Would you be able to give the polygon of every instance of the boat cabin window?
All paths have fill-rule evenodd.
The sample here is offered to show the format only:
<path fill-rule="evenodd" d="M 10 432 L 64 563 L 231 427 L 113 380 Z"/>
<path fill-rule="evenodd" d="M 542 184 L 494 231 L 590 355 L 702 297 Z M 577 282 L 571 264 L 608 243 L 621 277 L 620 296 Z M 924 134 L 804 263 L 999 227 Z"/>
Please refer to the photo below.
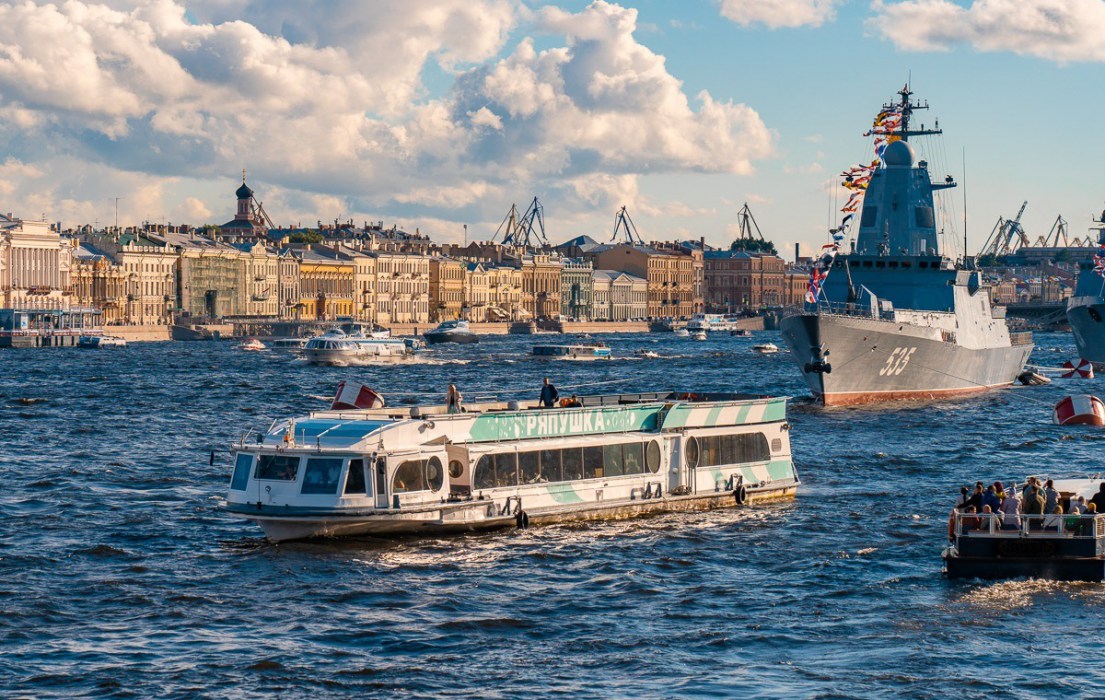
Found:
<path fill-rule="evenodd" d="M 393 479 L 393 493 L 399 493 L 427 490 L 424 471 L 424 460 L 410 460 L 402 463 L 397 467 Z"/>
<path fill-rule="evenodd" d="M 451 479 L 458 479 L 464 474 L 464 467 L 462 462 L 458 460 L 450 460 L 448 468 L 449 475 Z"/>
<path fill-rule="evenodd" d="M 367 494 L 367 490 L 364 469 L 364 460 L 358 459 L 350 460 L 344 493 L 348 495 L 363 495 Z"/>
<path fill-rule="evenodd" d="M 521 452 L 517 454 L 517 471 L 515 471 L 515 453 L 485 454 L 475 464 L 473 477 L 473 488 L 478 490 L 536 483 L 546 483 L 641 474 L 648 470 L 654 473 L 660 471 L 661 449 L 658 440 L 646 443 L 636 442 L 608 445 Z"/>
<path fill-rule="evenodd" d="M 237 454 L 231 485 L 232 490 L 242 491 L 246 490 L 249 478 L 249 472 L 253 459 L 253 455 L 244 453 Z"/>
<path fill-rule="evenodd" d="M 604 478 L 604 447 L 585 447 L 583 450 L 584 479 L 600 478 Z"/>
<path fill-rule="evenodd" d="M 713 466 L 763 461 L 770 459 L 770 451 L 767 439 L 762 433 L 746 433 L 748 434 L 706 436 L 698 438 L 701 446 L 702 457 L 701 466 Z"/>
<path fill-rule="evenodd" d="M 344 460 L 340 458 L 309 458 L 307 462 L 301 494 L 336 494 Z"/>
<path fill-rule="evenodd" d="M 539 481 L 545 481 L 541 477 L 540 463 L 539 458 L 539 452 L 534 451 L 522 452 L 518 454 L 519 467 L 521 482 L 525 484 L 537 483 Z"/>
<path fill-rule="evenodd" d="M 293 481 L 297 480 L 300 458 L 296 456 L 262 454 L 258 458 L 254 476 L 256 479 Z"/>
<path fill-rule="evenodd" d="M 699 444 L 698 439 L 694 436 L 690 436 L 687 440 L 684 451 L 686 465 L 690 468 L 696 468 L 699 464 Z"/>
<path fill-rule="evenodd" d="M 661 448 L 658 441 L 654 440 L 648 443 L 645 452 L 646 465 L 650 472 L 655 474 L 659 471 L 661 460 Z"/>
<path fill-rule="evenodd" d="M 441 460 L 435 456 L 426 461 L 425 471 L 426 483 L 431 491 L 436 492 L 442 488 L 444 477 Z"/>

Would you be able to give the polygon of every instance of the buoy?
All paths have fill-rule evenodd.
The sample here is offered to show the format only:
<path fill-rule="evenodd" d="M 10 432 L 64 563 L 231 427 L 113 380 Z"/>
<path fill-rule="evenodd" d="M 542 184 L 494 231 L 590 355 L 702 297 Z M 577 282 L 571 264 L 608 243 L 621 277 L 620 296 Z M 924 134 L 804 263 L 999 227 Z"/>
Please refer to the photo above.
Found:
<path fill-rule="evenodd" d="M 1084 425 L 1105 426 L 1105 403 L 1100 398 L 1090 395 L 1074 395 L 1063 398 L 1056 404 L 1053 415 L 1053 422 L 1059 425 Z"/>
<path fill-rule="evenodd" d="M 338 384 L 337 392 L 331 406 L 331 410 L 348 410 L 381 408 L 385 406 L 384 398 L 370 388 L 357 382 L 349 381 L 343 381 Z"/>
<path fill-rule="evenodd" d="M 1071 378 L 1075 377 L 1084 378 L 1094 378 L 1093 366 L 1089 361 L 1081 357 L 1077 367 L 1070 361 L 1065 362 L 1062 367 L 1068 371 L 1061 375 L 1064 378 Z"/>

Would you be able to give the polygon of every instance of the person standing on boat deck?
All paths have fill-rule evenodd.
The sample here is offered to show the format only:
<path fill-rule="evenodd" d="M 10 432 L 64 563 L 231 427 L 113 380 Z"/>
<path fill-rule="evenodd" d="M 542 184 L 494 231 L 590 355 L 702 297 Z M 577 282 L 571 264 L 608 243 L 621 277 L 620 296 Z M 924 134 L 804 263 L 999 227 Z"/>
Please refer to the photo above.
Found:
<path fill-rule="evenodd" d="M 1090 500 L 1090 504 L 1096 504 L 1096 511 L 1099 513 L 1105 512 L 1105 482 L 1102 482 L 1098 491 Z"/>
<path fill-rule="evenodd" d="M 983 504 L 983 485 L 981 481 L 977 481 L 975 485 L 973 493 L 966 497 L 963 504 L 963 509 L 965 510 L 969 507 L 974 507 L 976 513 L 981 512 Z"/>
<path fill-rule="evenodd" d="M 1045 484 L 1044 493 L 1045 499 L 1044 514 L 1050 514 L 1056 513 L 1059 506 L 1059 493 L 1054 487 L 1052 479 L 1048 479 Z"/>
<path fill-rule="evenodd" d="M 1002 520 L 1002 530 L 1020 530 L 1020 524 L 1019 509 L 1020 503 L 1013 486 L 1009 490 L 1004 492 L 1005 496 L 1002 502 L 1000 509 L 1003 515 Z"/>
<path fill-rule="evenodd" d="M 559 396 L 559 393 L 548 377 L 545 376 L 539 399 L 541 405 L 546 408 L 554 407 Z"/>
<path fill-rule="evenodd" d="M 996 494 L 995 485 L 991 484 L 982 495 L 982 502 L 983 508 L 990 506 L 990 512 L 997 512 L 1000 506 L 1000 500 Z"/>
<path fill-rule="evenodd" d="M 461 412 L 461 406 L 463 397 L 460 391 L 456 388 L 455 384 L 450 384 L 447 391 L 446 401 L 447 411 L 448 413 L 452 414 Z"/>

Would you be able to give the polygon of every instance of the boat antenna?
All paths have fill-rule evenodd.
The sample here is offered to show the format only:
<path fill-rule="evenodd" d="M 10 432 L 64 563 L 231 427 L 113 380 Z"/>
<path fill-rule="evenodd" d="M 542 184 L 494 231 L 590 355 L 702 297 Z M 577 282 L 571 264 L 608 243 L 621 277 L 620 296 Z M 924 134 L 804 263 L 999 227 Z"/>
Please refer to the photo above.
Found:
<path fill-rule="evenodd" d="M 964 266 L 968 266 L 968 258 L 967 235 L 968 231 L 967 216 L 967 179 L 966 174 L 965 145 L 962 150 L 963 176 L 963 217 L 964 229 L 963 233 L 964 247 L 963 251 L 964 255 Z"/>

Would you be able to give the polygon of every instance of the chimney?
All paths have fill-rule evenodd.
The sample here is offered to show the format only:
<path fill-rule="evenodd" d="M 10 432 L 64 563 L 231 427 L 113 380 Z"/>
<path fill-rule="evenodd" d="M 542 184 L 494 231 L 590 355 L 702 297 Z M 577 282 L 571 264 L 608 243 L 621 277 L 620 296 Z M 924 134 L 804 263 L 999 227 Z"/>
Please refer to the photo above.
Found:
<path fill-rule="evenodd" d="M 704 254 L 705 250 L 705 239 L 703 235 L 701 238 L 700 236 L 700 243 L 701 249 Z"/>
<path fill-rule="evenodd" d="M 799 243 L 795 243 L 794 250 L 795 248 L 795 262 L 796 266 L 798 264 L 800 255 L 799 254 Z"/>

